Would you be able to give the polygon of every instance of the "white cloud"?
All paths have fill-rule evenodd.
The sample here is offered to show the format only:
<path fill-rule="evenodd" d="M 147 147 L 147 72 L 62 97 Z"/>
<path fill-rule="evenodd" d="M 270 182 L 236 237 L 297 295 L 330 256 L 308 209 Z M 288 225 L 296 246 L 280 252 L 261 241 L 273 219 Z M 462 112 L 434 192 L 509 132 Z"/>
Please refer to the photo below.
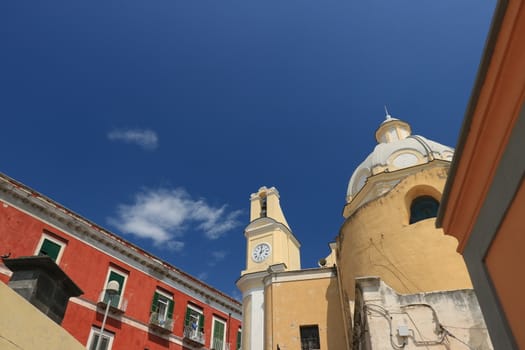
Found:
<path fill-rule="evenodd" d="M 199 280 L 203 280 L 203 281 L 207 279 L 208 277 L 208 273 L 206 272 L 202 272 L 198 274 L 197 277 Z"/>
<path fill-rule="evenodd" d="M 189 227 L 199 230 L 209 239 L 217 239 L 240 224 L 237 217 L 241 214 L 240 210 L 228 212 L 226 204 L 220 207 L 212 207 L 203 199 L 194 199 L 183 189 L 164 189 L 150 190 L 146 189 L 135 195 L 134 204 L 122 204 L 117 207 L 116 217 L 110 218 L 109 223 L 124 233 L 134 235 L 140 238 L 152 239 L 155 245 L 173 250 L 180 250 L 185 246 L 181 238 Z M 216 259 L 221 259 L 220 254 L 226 254 L 217 252 Z"/>
<path fill-rule="evenodd" d="M 147 150 L 152 150 L 158 147 L 158 138 L 157 134 L 153 131 L 148 129 L 128 129 L 126 130 L 113 130 L 107 134 L 108 139 L 112 141 L 122 141 L 126 143 L 130 143 L 138 145 L 143 148 Z"/>

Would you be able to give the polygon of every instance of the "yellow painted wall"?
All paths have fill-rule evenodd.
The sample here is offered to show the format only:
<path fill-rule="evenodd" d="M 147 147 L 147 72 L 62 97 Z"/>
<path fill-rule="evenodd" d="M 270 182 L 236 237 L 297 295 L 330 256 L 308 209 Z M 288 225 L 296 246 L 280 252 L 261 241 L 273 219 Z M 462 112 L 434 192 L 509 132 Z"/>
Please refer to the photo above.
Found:
<path fill-rule="evenodd" d="M 266 270 L 271 265 L 282 263 L 285 263 L 288 270 L 297 270 L 301 268 L 300 263 L 300 248 L 295 242 L 291 233 L 286 228 L 281 226 L 283 228 L 272 230 L 249 237 L 247 241 L 246 264 L 247 268 L 241 274 L 249 273 Z M 268 243 L 271 247 L 271 253 L 268 258 L 261 262 L 256 262 L 252 260 L 252 251 L 259 243 Z M 256 224 L 257 222 L 251 223 Z"/>
<path fill-rule="evenodd" d="M 251 222 L 261 217 L 261 204 L 262 198 L 266 198 L 266 216 L 271 218 L 284 225 L 290 228 L 287 222 L 283 212 L 280 205 L 280 200 L 278 191 L 273 187 L 271 188 L 261 187 L 257 193 L 252 194 L 251 198 L 250 215 L 250 222 Z"/>
<path fill-rule="evenodd" d="M 438 167 L 421 168 L 415 173 L 406 177 L 393 189 L 385 195 L 362 206 L 345 221 L 337 238 L 339 253 L 338 265 L 341 275 L 343 289 L 350 299 L 354 300 L 355 277 L 378 276 L 399 293 L 410 293 L 469 288 L 473 288 L 463 259 L 456 251 L 458 241 L 453 237 L 444 235 L 442 229 L 435 229 L 435 217 L 409 225 L 410 205 L 412 199 L 420 195 L 431 195 L 439 201 L 446 179 L 448 167 Z"/>
<path fill-rule="evenodd" d="M 336 277 L 335 275 L 330 278 L 326 277 L 313 279 L 272 283 L 266 287 L 265 296 L 265 317 L 265 350 L 275 350 L 278 344 L 281 350 L 295 350 L 301 348 L 300 325 L 318 325 L 319 329 L 321 349 L 337 350 L 346 348 L 341 308 Z M 304 270 L 300 273 L 307 273 L 308 270 Z"/>
<path fill-rule="evenodd" d="M 6 285 L 0 282 L 0 349 L 6 350 L 33 349 L 41 349 L 86 350 L 83 346 L 66 331 Z"/>
<path fill-rule="evenodd" d="M 254 272 L 266 270 L 270 266 L 275 264 L 284 263 L 288 270 L 298 270 L 301 268 L 300 261 L 300 244 L 294 236 L 286 220 L 280 204 L 279 193 L 274 187 L 271 188 L 261 187 L 258 192 L 251 195 L 250 219 L 250 223 L 245 230 L 245 235 L 247 239 L 246 264 L 246 269 L 241 272 L 241 275 Z M 261 243 L 268 243 L 271 247 L 271 254 L 268 258 L 261 262 L 256 262 L 252 260 L 252 254 L 253 248 Z M 266 202 L 266 216 L 261 216 L 261 209 L 263 197 Z"/>

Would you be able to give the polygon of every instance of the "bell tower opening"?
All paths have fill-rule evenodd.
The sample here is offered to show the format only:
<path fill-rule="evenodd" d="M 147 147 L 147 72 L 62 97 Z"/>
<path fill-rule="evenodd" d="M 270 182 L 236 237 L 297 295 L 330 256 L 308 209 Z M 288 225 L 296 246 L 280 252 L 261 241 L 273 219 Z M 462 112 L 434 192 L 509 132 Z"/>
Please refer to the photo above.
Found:
<path fill-rule="evenodd" d="M 267 199 L 266 192 L 260 192 L 259 196 L 260 198 L 260 207 L 261 205 L 260 217 L 267 217 Z"/>

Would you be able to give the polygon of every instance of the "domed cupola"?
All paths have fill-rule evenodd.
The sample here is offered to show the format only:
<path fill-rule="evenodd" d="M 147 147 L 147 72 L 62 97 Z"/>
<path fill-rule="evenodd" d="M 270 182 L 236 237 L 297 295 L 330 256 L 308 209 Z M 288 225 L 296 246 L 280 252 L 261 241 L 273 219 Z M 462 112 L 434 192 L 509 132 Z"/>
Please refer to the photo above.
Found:
<path fill-rule="evenodd" d="M 372 152 L 355 170 L 349 182 L 346 199 L 347 204 L 343 215 L 347 217 L 362 205 L 376 198 L 392 189 L 402 178 L 408 175 L 413 167 L 439 160 L 450 162 L 453 156 L 454 149 L 417 135 L 412 135 L 411 127 L 408 123 L 393 117 L 387 111 L 385 120 L 381 124 L 375 134 L 378 143 Z M 377 181 L 371 183 L 373 178 Z M 379 179 L 376 175 L 382 175 Z"/>

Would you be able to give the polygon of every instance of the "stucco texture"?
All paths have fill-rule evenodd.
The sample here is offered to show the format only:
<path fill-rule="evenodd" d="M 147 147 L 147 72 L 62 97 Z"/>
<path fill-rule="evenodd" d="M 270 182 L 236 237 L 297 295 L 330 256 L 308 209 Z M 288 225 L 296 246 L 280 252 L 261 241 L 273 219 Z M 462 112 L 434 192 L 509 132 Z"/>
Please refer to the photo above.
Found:
<path fill-rule="evenodd" d="M 8 287 L 8 286 L 0 282 L 0 310 L 2 310 L 0 318 L 0 348 L 5 350 L 34 349 L 48 349 L 79 350 L 86 348 L 76 340 L 69 333 Z"/>
<path fill-rule="evenodd" d="M 338 264 L 341 275 L 343 289 L 351 300 L 355 300 L 355 279 L 359 277 L 377 276 L 399 293 L 411 293 L 471 288 L 472 286 L 465 264 L 460 254 L 456 252 L 457 242 L 455 238 L 444 235 L 442 229 L 435 229 L 435 218 L 426 219 L 409 225 L 410 205 L 413 199 L 422 195 L 429 195 L 440 201 L 447 174 L 448 167 L 439 167 L 421 168 L 406 177 L 389 192 L 361 207 L 344 222 L 338 237 Z"/>
<path fill-rule="evenodd" d="M 266 326 L 266 336 L 265 349 L 269 350 L 276 349 L 278 345 L 281 350 L 301 349 L 300 326 L 313 325 L 319 326 L 320 349 L 342 349 L 346 347 L 338 287 L 336 277 L 332 276 L 331 278 L 321 278 L 273 283 L 267 286 L 265 293 Z"/>

